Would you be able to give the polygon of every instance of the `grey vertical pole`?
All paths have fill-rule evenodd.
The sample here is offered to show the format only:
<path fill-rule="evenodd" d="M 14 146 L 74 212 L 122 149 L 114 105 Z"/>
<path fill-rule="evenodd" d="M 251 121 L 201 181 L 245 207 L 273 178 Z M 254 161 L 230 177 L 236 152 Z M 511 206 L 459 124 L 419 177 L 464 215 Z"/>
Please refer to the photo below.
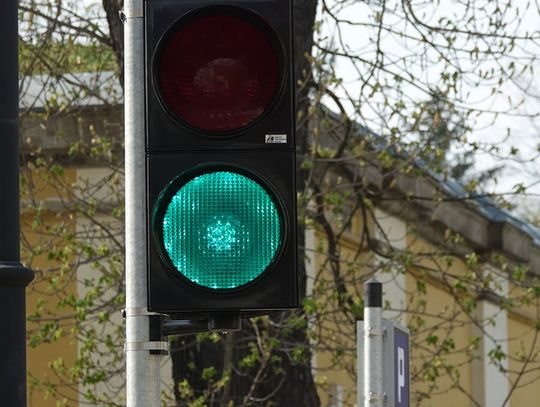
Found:
<path fill-rule="evenodd" d="M 162 343 L 150 341 L 149 325 L 150 319 L 147 308 L 146 251 L 145 186 L 146 182 L 145 167 L 145 124 L 144 91 L 144 21 L 143 0 L 124 0 L 124 58 L 125 148 L 125 180 L 126 234 L 126 341 L 125 345 L 126 359 L 126 389 L 127 407 L 160 407 L 160 354 L 150 354 L 150 350 L 156 351 Z"/>
<path fill-rule="evenodd" d="M 364 302 L 364 407 L 383 407 L 384 403 L 383 372 L 383 329 L 382 306 L 382 284 L 374 279 L 372 279 L 365 283 Z"/>
<path fill-rule="evenodd" d="M 0 5 L 0 48 L 2 52 L 2 61 L 0 65 L 0 239 L 0 308 L 2 312 L 0 318 L 0 325 L 2 329 L 0 336 L 0 402 L 1 406 L 26 407 L 26 363 L 25 288 L 35 276 L 32 271 L 22 266 L 20 262 L 19 177 L 18 78 L 18 0 L 1 0 Z"/>

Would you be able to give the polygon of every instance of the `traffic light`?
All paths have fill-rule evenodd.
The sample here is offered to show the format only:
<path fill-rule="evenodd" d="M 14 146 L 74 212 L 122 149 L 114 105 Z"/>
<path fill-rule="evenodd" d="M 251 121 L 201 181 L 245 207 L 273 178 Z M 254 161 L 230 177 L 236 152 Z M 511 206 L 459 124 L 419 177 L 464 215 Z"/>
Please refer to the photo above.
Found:
<path fill-rule="evenodd" d="M 294 85 L 292 55 L 292 0 L 237 0 L 223 4 L 215 0 L 150 0 L 145 2 L 147 219 L 148 273 L 148 306 L 150 311 L 166 313 L 207 314 L 224 311 L 250 314 L 293 308 L 298 306 L 294 116 Z"/>

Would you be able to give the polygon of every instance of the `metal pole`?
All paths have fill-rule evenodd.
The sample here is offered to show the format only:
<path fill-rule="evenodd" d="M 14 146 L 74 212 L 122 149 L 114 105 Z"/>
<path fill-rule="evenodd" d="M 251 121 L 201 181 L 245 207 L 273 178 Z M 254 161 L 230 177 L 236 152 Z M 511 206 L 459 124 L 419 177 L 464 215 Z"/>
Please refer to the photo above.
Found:
<path fill-rule="evenodd" d="M 383 329 L 382 306 L 382 284 L 375 279 L 371 279 L 365 284 L 364 305 L 364 407 L 383 407 L 384 403 L 383 372 Z"/>
<path fill-rule="evenodd" d="M 0 307 L 3 311 L 0 320 L 0 324 L 3 328 L 0 337 L 0 404 L 12 407 L 26 407 L 26 347 L 25 306 L 25 288 L 34 277 L 33 272 L 20 264 L 19 182 L 19 172 L 18 79 L 18 0 L 2 0 L 0 4 L 0 47 L 3 57 L 0 67 L 0 229 Z"/>
<path fill-rule="evenodd" d="M 150 319 L 147 309 L 146 250 L 145 187 L 146 181 L 145 164 L 144 63 L 144 23 L 143 0 L 124 0 L 124 36 L 125 144 L 125 196 L 126 218 L 126 339 L 125 349 L 126 353 L 126 389 L 127 407 L 160 407 L 160 370 L 161 354 L 154 352 L 165 343 L 150 341 Z"/>

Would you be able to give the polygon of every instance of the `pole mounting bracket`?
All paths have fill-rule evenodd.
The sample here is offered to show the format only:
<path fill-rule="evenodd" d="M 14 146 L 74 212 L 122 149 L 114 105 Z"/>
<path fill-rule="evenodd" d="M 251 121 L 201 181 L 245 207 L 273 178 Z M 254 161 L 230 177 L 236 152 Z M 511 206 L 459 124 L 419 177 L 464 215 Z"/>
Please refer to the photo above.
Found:
<path fill-rule="evenodd" d="M 124 352 L 133 351 L 148 351 L 152 354 L 168 354 L 169 350 L 169 343 L 165 341 L 148 341 L 146 342 L 126 342 L 124 345 Z"/>

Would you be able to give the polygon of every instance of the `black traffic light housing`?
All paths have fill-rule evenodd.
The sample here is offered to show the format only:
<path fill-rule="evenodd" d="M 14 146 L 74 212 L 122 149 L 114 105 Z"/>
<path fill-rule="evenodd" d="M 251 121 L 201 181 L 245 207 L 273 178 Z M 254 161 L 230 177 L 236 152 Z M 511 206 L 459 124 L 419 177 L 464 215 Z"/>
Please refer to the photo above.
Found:
<path fill-rule="evenodd" d="M 292 41 L 291 0 L 257 1 L 257 0 L 229 2 L 225 5 L 217 1 L 189 1 L 155 0 L 147 2 L 146 15 L 147 121 L 148 129 L 147 148 L 153 152 L 179 150 L 206 150 L 225 149 L 229 150 L 250 149 L 273 150 L 294 150 L 294 84 L 292 60 Z M 214 14 L 232 14 L 251 22 L 266 33 L 275 50 L 279 66 L 279 77 L 277 89 L 268 109 L 253 123 L 238 131 L 234 130 L 219 134 L 198 129 L 181 122 L 171 111 L 164 100 L 158 84 L 160 56 L 168 40 L 174 32 L 197 17 L 209 13 Z M 286 136 L 286 142 L 267 142 L 267 138 L 273 136 Z M 179 129 L 183 129 L 182 138 L 178 137 Z M 193 43 L 197 42 L 199 38 L 193 38 Z"/>
<path fill-rule="evenodd" d="M 240 312 L 246 315 L 298 307 L 294 114 L 294 85 L 292 55 L 292 0 L 268 0 L 232 1 L 225 4 L 214 0 L 200 1 L 148 0 L 145 4 L 146 110 L 147 136 L 146 140 L 147 192 L 148 300 L 149 311 L 195 315 L 226 311 Z M 232 289 L 214 289 L 190 282 L 169 257 L 161 231 L 166 203 L 183 179 L 191 180 L 199 174 L 220 170 L 231 171 L 248 177 L 266 190 L 278 208 L 281 228 L 281 241 L 274 258 L 257 279 Z M 230 41 L 239 43 L 238 49 L 222 39 L 214 46 L 211 34 L 221 30 L 233 31 Z M 271 55 L 245 55 L 262 50 L 270 50 Z M 247 37 L 240 36 L 244 24 L 250 32 Z M 177 52 L 171 44 L 177 45 L 187 53 Z M 266 80 L 256 69 L 264 71 L 270 79 Z M 253 43 L 258 44 L 258 51 L 253 48 Z M 227 95 L 231 95 L 229 110 Z"/>

